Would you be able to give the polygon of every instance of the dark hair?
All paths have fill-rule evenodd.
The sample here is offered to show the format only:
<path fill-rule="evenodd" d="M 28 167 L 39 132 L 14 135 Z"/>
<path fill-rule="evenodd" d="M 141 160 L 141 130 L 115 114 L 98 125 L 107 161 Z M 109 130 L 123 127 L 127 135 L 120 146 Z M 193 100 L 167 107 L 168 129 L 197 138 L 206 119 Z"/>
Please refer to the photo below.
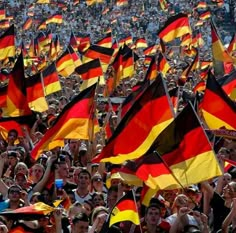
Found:
<path fill-rule="evenodd" d="M 112 192 L 118 192 L 118 186 L 111 186 L 108 190 L 107 195 L 110 196 L 108 195 Z"/>
<path fill-rule="evenodd" d="M 160 212 L 160 206 L 159 206 L 156 204 L 151 204 L 146 208 L 145 213 L 145 215 L 148 213 L 149 209 L 154 208 L 158 209 Z"/>
<path fill-rule="evenodd" d="M 16 129 L 12 129 L 8 131 L 8 135 L 10 135 L 10 133 L 15 133 L 17 138 L 18 136 L 18 131 Z"/>
<path fill-rule="evenodd" d="M 79 221 L 88 222 L 89 222 L 89 217 L 83 212 L 76 214 L 72 220 L 72 223 L 75 224 L 79 222 Z"/>
<path fill-rule="evenodd" d="M 91 179 L 91 175 L 89 171 L 87 169 L 83 169 L 79 172 L 78 177 L 82 174 L 86 174 L 90 177 L 88 178 Z"/>

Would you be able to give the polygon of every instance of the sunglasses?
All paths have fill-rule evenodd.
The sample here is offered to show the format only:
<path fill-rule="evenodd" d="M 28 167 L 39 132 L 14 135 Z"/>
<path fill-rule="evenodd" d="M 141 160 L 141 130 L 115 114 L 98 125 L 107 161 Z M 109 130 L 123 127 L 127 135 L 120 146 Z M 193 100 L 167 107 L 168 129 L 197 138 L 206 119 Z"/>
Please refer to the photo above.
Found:
<path fill-rule="evenodd" d="M 15 194 L 20 194 L 22 192 L 19 190 L 10 190 L 9 193 L 12 194 L 17 193 Z"/>
<path fill-rule="evenodd" d="M 101 182 L 103 180 L 100 178 L 97 178 L 93 179 L 93 181 Z"/>

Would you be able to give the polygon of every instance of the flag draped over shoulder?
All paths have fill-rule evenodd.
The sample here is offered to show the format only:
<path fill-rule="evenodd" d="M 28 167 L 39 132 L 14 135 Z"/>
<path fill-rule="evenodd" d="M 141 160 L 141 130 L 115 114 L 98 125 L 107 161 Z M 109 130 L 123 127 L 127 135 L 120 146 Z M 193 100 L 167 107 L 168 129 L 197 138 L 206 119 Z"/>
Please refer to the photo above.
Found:
<path fill-rule="evenodd" d="M 125 221 L 130 221 L 136 225 L 139 225 L 140 223 L 140 217 L 139 219 L 138 211 L 134 195 L 132 190 L 130 190 L 117 202 L 114 208 L 113 208 L 109 217 L 109 226 L 111 226 L 117 223 Z"/>
<path fill-rule="evenodd" d="M 0 37 L 0 60 L 3 60 L 9 57 L 14 57 L 15 55 L 15 44 L 14 40 L 15 38 L 14 29 L 14 25 L 11 25 Z"/>
<path fill-rule="evenodd" d="M 235 102 L 231 100 L 223 90 L 220 85 L 217 81 L 214 76 L 210 71 L 208 75 L 205 92 L 203 99 L 199 107 L 201 109 L 204 119 L 206 123 L 210 129 L 218 129 L 222 127 L 224 127 L 227 129 L 236 130 L 236 123 L 235 119 L 236 115 L 236 106 Z"/>
<path fill-rule="evenodd" d="M 94 97 L 96 85 L 94 85 L 81 92 L 78 96 L 77 96 L 69 103 L 65 107 L 57 118 L 53 126 L 49 129 L 41 140 L 34 148 L 31 153 L 32 158 L 37 159 L 40 153 L 44 150 L 50 150 L 58 146 L 64 146 L 64 139 L 82 139 L 89 140 L 89 127 L 91 123 L 92 114 L 94 103 Z"/>
<path fill-rule="evenodd" d="M 155 139 L 158 134 L 173 120 L 174 115 L 172 106 L 170 104 L 168 93 L 166 92 L 164 84 L 161 75 L 150 85 L 146 89 L 135 102 L 130 109 L 124 116 L 111 137 L 102 151 L 98 156 L 94 158 L 94 162 L 110 162 L 116 164 L 122 163 L 126 160 L 134 159 L 139 157 L 146 153 Z"/>
<path fill-rule="evenodd" d="M 13 69 L 10 74 L 9 77 L 9 81 L 7 93 L 7 107 L 8 115 L 13 117 L 27 115 L 31 114 L 31 111 L 28 105 L 26 94 L 26 87 L 24 70 L 23 57 L 22 53 L 21 53 L 16 62 Z"/>
<path fill-rule="evenodd" d="M 160 38 L 165 42 L 169 42 L 177 38 L 189 33 L 191 34 L 191 30 L 188 17 L 186 14 L 180 13 L 180 14 L 173 16 L 168 19 L 163 27 L 158 33 L 159 38 Z"/>
<path fill-rule="evenodd" d="M 220 176 L 222 173 L 210 143 L 191 105 L 189 103 L 177 116 L 160 134 L 155 140 L 147 154 L 135 161 L 137 166 L 136 175 L 146 183 L 150 188 L 169 189 L 184 187 L 204 181 L 214 177 Z"/>

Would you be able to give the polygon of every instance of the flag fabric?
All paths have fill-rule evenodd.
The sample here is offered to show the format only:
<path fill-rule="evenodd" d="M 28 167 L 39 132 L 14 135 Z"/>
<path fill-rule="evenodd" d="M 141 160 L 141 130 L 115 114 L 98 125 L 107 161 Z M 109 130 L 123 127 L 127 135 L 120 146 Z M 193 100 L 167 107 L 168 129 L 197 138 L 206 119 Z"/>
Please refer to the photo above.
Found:
<path fill-rule="evenodd" d="M 199 15 L 199 19 L 201 20 L 205 20 L 211 17 L 211 15 L 210 11 L 206 11 L 204 12 Z"/>
<path fill-rule="evenodd" d="M 0 20 L 2 20 L 6 19 L 6 14 L 5 9 L 1 7 L 0 10 Z"/>
<path fill-rule="evenodd" d="M 0 21 L 0 28 L 3 29 L 8 29 L 10 27 L 10 23 L 9 20 L 4 20 Z"/>
<path fill-rule="evenodd" d="M 53 93 L 61 90 L 61 87 L 58 74 L 57 72 L 55 63 L 52 63 L 42 71 L 43 83 L 44 87 L 44 91 L 46 96 Z"/>
<path fill-rule="evenodd" d="M 33 19 L 29 17 L 28 17 L 24 23 L 23 26 L 23 30 L 27 30 L 30 29 L 31 25 L 32 27 Z"/>
<path fill-rule="evenodd" d="M 55 14 L 51 16 L 46 20 L 46 24 L 54 23 L 58 24 L 62 24 L 63 20 L 62 15 L 60 14 Z"/>
<path fill-rule="evenodd" d="M 172 189 L 186 187 L 192 184 L 196 184 L 203 181 L 222 175 L 222 172 L 211 146 L 198 118 L 191 105 L 189 103 L 166 128 L 161 133 L 154 141 L 148 153 L 139 159 L 135 161 L 137 165 L 136 175 L 145 182 L 146 185 L 153 189 Z M 201 173 L 198 172 L 200 168 Z"/>
<path fill-rule="evenodd" d="M 211 72 L 209 72 L 204 96 L 202 101 L 199 106 L 202 112 L 203 117 L 207 125 L 210 129 L 219 129 L 223 127 L 227 129 L 234 130 L 236 130 L 236 121 L 234 120 L 236 116 L 236 106 L 235 102 L 231 100 L 223 90 Z"/>
<path fill-rule="evenodd" d="M 147 42 L 145 38 L 140 38 L 136 40 L 135 45 L 136 48 L 147 48 L 148 47 Z"/>
<path fill-rule="evenodd" d="M 166 0 L 159 0 L 160 6 L 163 11 L 167 11 L 168 9 L 168 4 Z"/>
<path fill-rule="evenodd" d="M 193 91 L 196 95 L 197 92 L 201 92 L 205 91 L 206 87 L 206 82 L 203 80 L 202 80 L 196 84 L 193 89 Z"/>
<path fill-rule="evenodd" d="M 39 4 L 49 4 L 50 2 L 50 0 L 37 0 L 36 3 Z"/>
<path fill-rule="evenodd" d="M 67 68 L 71 66 L 74 66 L 74 63 L 71 55 L 68 49 L 68 47 L 60 56 L 56 61 L 55 63 L 56 65 L 57 70 L 59 74 L 65 77 L 68 77 Z"/>
<path fill-rule="evenodd" d="M 9 57 L 14 57 L 15 55 L 15 44 L 14 40 L 15 36 L 14 31 L 14 25 L 11 25 L 0 37 L 0 60 L 3 60 Z"/>
<path fill-rule="evenodd" d="M 144 49 L 143 52 L 144 55 L 148 55 L 148 56 L 156 54 L 157 50 L 157 45 L 153 44 L 155 45 L 152 45 Z"/>
<path fill-rule="evenodd" d="M 113 54 L 114 50 L 115 49 L 103 47 L 98 45 L 91 45 L 85 53 L 84 56 L 84 58 L 96 59 L 99 58 L 101 63 L 109 64 Z"/>
<path fill-rule="evenodd" d="M 147 207 L 149 206 L 150 202 L 151 199 L 155 196 L 158 191 L 158 187 L 157 189 L 152 189 L 144 183 L 141 193 L 140 201 L 142 204 L 143 205 Z"/>
<path fill-rule="evenodd" d="M 120 7 L 127 6 L 128 4 L 128 0 L 116 0 L 116 5 Z"/>
<path fill-rule="evenodd" d="M 198 3 L 196 7 L 197 8 L 205 8 L 203 9 L 207 8 L 207 3 L 202 1 Z"/>
<path fill-rule="evenodd" d="M 6 108 L 7 106 L 7 93 L 8 85 L 3 85 L 1 86 L 0 87 L 0 108 Z"/>
<path fill-rule="evenodd" d="M 158 74 L 157 76 L 158 72 L 158 67 L 156 63 L 156 59 L 154 55 L 151 59 L 151 61 L 149 65 L 148 69 L 146 73 L 145 80 L 155 80 L 153 79 L 157 78 Z"/>
<path fill-rule="evenodd" d="M 12 210 L 1 212 L 1 215 L 8 217 L 6 218 L 17 219 L 23 219 L 28 218 L 28 220 L 31 216 L 32 220 L 35 217 L 40 216 L 47 215 L 54 211 L 54 208 L 42 202 L 38 202 L 34 204 L 24 207 L 18 208 L 14 210 Z"/>
<path fill-rule="evenodd" d="M 95 42 L 94 44 L 104 47 L 109 48 L 113 47 L 112 46 L 112 36 L 110 31 L 109 33 L 107 33 L 105 37 Z"/>
<path fill-rule="evenodd" d="M 189 33 L 191 34 L 191 30 L 189 22 L 188 16 L 185 14 L 180 13 L 180 14 L 173 16 L 168 19 L 165 24 L 162 28 L 158 33 L 159 38 L 160 38 L 165 42 L 169 42 L 177 38 Z"/>
<path fill-rule="evenodd" d="M 36 115 L 34 114 L 30 114 L 32 115 L 28 115 L 17 117 L 2 117 L 0 120 L 0 133 L 4 140 L 7 140 L 8 132 L 12 129 L 16 129 L 18 133 L 19 136 L 25 136 L 25 134 L 24 130 L 28 130 L 26 131 L 30 132 L 30 130 L 33 126 L 36 120 Z"/>
<path fill-rule="evenodd" d="M 136 225 L 140 225 L 140 218 L 138 212 L 137 206 L 134 195 L 132 190 L 130 190 L 117 202 L 112 210 L 110 215 L 109 218 L 109 227 L 117 223 L 125 221 L 130 221 Z"/>
<path fill-rule="evenodd" d="M 94 162 L 110 162 L 116 164 L 122 163 L 126 160 L 134 159 L 139 157 L 146 153 L 154 139 L 156 135 L 159 135 L 162 130 L 173 120 L 174 113 L 171 105 L 170 104 L 168 93 L 166 93 L 165 87 L 161 76 L 159 76 L 151 85 L 147 87 L 145 91 L 142 94 L 135 102 L 130 109 L 124 116 L 114 132 L 111 138 L 110 138 L 100 154 L 93 159 Z"/>
<path fill-rule="evenodd" d="M 101 67 L 100 61 L 99 59 L 95 59 L 91 61 L 83 64 L 76 68 L 75 71 L 80 75 L 83 80 L 87 80 L 93 78 L 101 76 L 103 76 L 103 71 Z"/>
<path fill-rule="evenodd" d="M 229 62 L 233 62 L 232 58 L 229 54 L 228 52 L 224 47 L 219 36 L 216 28 L 212 20 L 211 23 L 211 27 L 212 45 L 212 51 L 213 59 L 218 60 L 216 61 Z"/>
<path fill-rule="evenodd" d="M 89 140 L 89 129 L 91 126 L 91 120 L 93 112 L 94 104 L 94 97 L 95 93 L 96 85 L 93 85 L 81 92 L 80 94 L 73 98 L 73 100 L 66 105 L 60 114 L 57 118 L 53 125 L 46 133 L 43 137 L 38 144 L 37 143 L 31 153 L 31 157 L 35 160 L 37 160 L 41 152 L 45 150 L 50 150 L 58 146 L 64 146 L 64 139 L 80 139 Z"/>
<path fill-rule="evenodd" d="M 9 80 L 7 94 L 7 107 L 8 115 L 13 117 L 27 115 L 31 114 L 31 111 L 28 105 L 26 94 L 26 87 L 24 70 L 23 57 L 22 53 L 21 53 L 18 58 L 9 76 Z"/>
<path fill-rule="evenodd" d="M 236 52 L 236 33 L 235 33 L 231 40 L 227 49 L 229 54 L 232 54 L 235 50 Z"/>
<path fill-rule="evenodd" d="M 134 72 L 134 64 L 133 51 L 130 49 L 129 53 L 128 51 L 125 55 L 123 55 L 122 59 L 122 63 L 123 75 L 122 73 L 123 78 L 129 78 L 127 77 L 131 78 L 133 76 Z"/>
<path fill-rule="evenodd" d="M 180 91 L 178 86 L 177 86 L 173 88 L 168 90 L 171 102 L 173 106 L 174 110 L 174 111 L 176 114 L 178 110 L 179 94 Z"/>
<path fill-rule="evenodd" d="M 217 81 L 228 96 L 229 95 L 236 89 L 236 70 L 235 70 L 233 71 L 229 74 L 224 76 L 217 79 Z"/>
<path fill-rule="evenodd" d="M 48 105 L 45 97 L 44 90 L 42 82 L 43 77 L 41 76 L 42 74 L 40 73 L 38 73 L 34 75 L 27 78 L 26 81 L 26 91 L 27 101 L 29 106 L 31 110 L 38 112 L 43 112 L 47 110 L 48 110 Z"/>
<path fill-rule="evenodd" d="M 169 65 L 167 60 L 164 55 L 160 52 L 157 60 L 157 70 L 162 73 L 164 77 L 165 77 L 170 68 L 171 68 L 170 65 Z"/>

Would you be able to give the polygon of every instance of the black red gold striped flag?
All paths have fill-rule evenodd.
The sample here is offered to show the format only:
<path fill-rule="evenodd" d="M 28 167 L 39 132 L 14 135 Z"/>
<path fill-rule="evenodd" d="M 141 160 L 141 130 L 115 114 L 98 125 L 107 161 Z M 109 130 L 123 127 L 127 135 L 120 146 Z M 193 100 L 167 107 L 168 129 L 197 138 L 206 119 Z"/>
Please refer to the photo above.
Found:
<path fill-rule="evenodd" d="M 211 22 L 211 27 L 212 45 L 212 53 L 213 59 L 218 60 L 216 61 L 229 62 L 233 62 L 233 60 L 232 58 L 229 54 L 226 48 L 225 49 L 219 35 L 218 34 L 217 30 L 212 20 Z"/>
<path fill-rule="evenodd" d="M 202 101 L 199 106 L 202 112 L 202 114 L 206 124 L 208 125 L 209 129 L 219 129 L 223 127 L 230 130 L 235 130 L 236 128 L 236 121 L 234 120 L 236 116 L 236 106 L 235 102 L 230 99 L 221 87 L 211 72 L 209 72 L 204 96 Z"/>
<path fill-rule="evenodd" d="M 110 215 L 109 218 L 109 226 L 111 226 L 117 223 L 126 221 L 130 221 L 136 225 L 139 225 L 140 223 L 140 218 L 138 212 L 137 205 L 135 199 L 134 194 L 132 190 L 130 190 L 117 202 L 112 210 Z"/>
<path fill-rule="evenodd" d="M 204 12 L 199 15 L 199 19 L 201 20 L 205 20 L 210 18 L 211 16 L 211 12 L 210 11 L 206 11 Z"/>
<path fill-rule="evenodd" d="M 42 71 L 42 75 L 43 79 L 44 87 L 45 94 L 46 96 L 53 93 L 61 90 L 61 87 L 58 74 L 57 72 L 55 63 L 54 62 L 52 63 Z"/>
<path fill-rule="evenodd" d="M 150 149 L 147 154 L 135 161 L 137 165 L 136 175 L 145 182 L 146 185 L 153 189 L 172 189 L 186 187 L 214 177 L 220 176 L 222 172 L 215 155 L 212 149 L 211 145 L 199 120 L 191 105 L 189 103 L 166 128 L 161 133 L 154 141 Z M 198 176 L 194 175 L 199 171 L 199 167 L 202 173 L 198 173 Z"/>
<path fill-rule="evenodd" d="M 159 135 L 162 130 L 173 120 L 174 113 L 171 105 L 170 104 L 168 93 L 167 93 L 161 76 L 157 77 L 150 86 L 148 86 L 135 102 L 130 109 L 121 120 L 115 131 L 112 136 L 108 141 L 106 145 L 98 156 L 94 158 L 94 162 L 110 162 L 116 164 L 122 163 L 126 160 L 131 160 L 139 157 L 146 153 L 154 139 L 154 135 Z M 153 113 L 151 115 L 147 114 L 148 111 Z M 135 127 L 135 131 L 133 130 Z"/>
<path fill-rule="evenodd" d="M 6 19 L 6 14 L 5 9 L 6 8 L 0 7 L 0 20 L 2 20 Z"/>
<path fill-rule="evenodd" d="M 95 42 L 94 44 L 104 47 L 109 48 L 113 47 L 112 46 L 112 35 L 110 31 L 109 33 L 107 33 L 105 37 Z"/>
<path fill-rule="evenodd" d="M 77 67 L 75 70 L 81 77 L 83 80 L 87 80 L 93 78 L 101 76 L 103 76 L 103 71 L 101 67 L 100 60 L 98 59 L 96 59 L 89 62 L 83 64 Z"/>
<path fill-rule="evenodd" d="M 46 24 L 54 23 L 58 24 L 62 24 L 63 20 L 63 18 L 61 14 L 55 14 L 51 16 L 47 19 L 46 20 Z"/>
<path fill-rule="evenodd" d="M 0 60 L 3 60 L 9 57 L 14 57 L 15 55 L 15 40 L 14 25 L 11 25 L 0 37 Z"/>
<path fill-rule="evenodd" d="M 24 29 L 22 30 L 26 30 L 30 29 L 31 25 L 32 27 L 33 19 L 29 17 L 28 17 L 24 23 L 22 28 Z"/>
<path fill-rule="evenodd" d="M 224 90 L 227 95 L 230 95 L 234 90 L 235 88 L 236 90 L 236 70 L 233 71 L 229 74 L 217 79 L 217 81 L 221 86 L 223 90 Z"/>
<path fill-rule="evenodd" d="M 164 77 L 165 77 L 167 73 L 171 68 L 171 67 L 168 62 L 164 55 L 160 52 L 157 60 L 157 70 L 162 73 Z"/>
<path fill-rule="evenodd" d="M 31 114 L 31 111 L 28 105 L 26 93 L 26 87 L 24 69 L 23 57 L 22 52 L 17 59 L 16 63 L 15 63 L 14 67 L 9 76 L 8 90 L 7 93 L 7 107 L 8 115 L 12 117 L 22 116 Z"/>
<path fill-rule="evenodd" d="M 230 55 L 232 55 L 232 53 L 236 51 L 236 33 L 235 33 L 232 38 L 227 49 Z"/>
<path fill-rule="evenodd" d="M 96 85 L 93 85 L 83 91 L 78 95 L 72 99 L 72 101 L 67 104 L 57 118 L 53 125 L 46 133 L 40 141 L 34 148 L 31 153 L 31 157 L 37 161 L 38 157 L 43 150 L 50 150 L 58 146 L 64 146 L 64 139 L 80 139 L 89 140 L 89 129 L 91 126 L 91 122 L 93 113 L 94 103 L 94 97 L 95 93 Z"/>
<path fill-rule="evenodd" d="M 184 35 L 190 33 L 191 35 L 191 30 L 189 22 L 188 15 L 181 13 L 180 14 L 170 17 L 166 22 L 162 28 L 158 33 L 159 38 L 160 38 L 165 42 L 169 42 Z"/>
<path fill-rule="evenodd" d="M 47 109 L 48 111 L 48 105 L 45 97 L 44 88 L 42 83 L 43 79 L 40 72 L 36 74 L 27 78 L 26 81 L 26 85 L 27 101 L 29 106 L 31 110 L 38 112 L 45 112 Z"/>

